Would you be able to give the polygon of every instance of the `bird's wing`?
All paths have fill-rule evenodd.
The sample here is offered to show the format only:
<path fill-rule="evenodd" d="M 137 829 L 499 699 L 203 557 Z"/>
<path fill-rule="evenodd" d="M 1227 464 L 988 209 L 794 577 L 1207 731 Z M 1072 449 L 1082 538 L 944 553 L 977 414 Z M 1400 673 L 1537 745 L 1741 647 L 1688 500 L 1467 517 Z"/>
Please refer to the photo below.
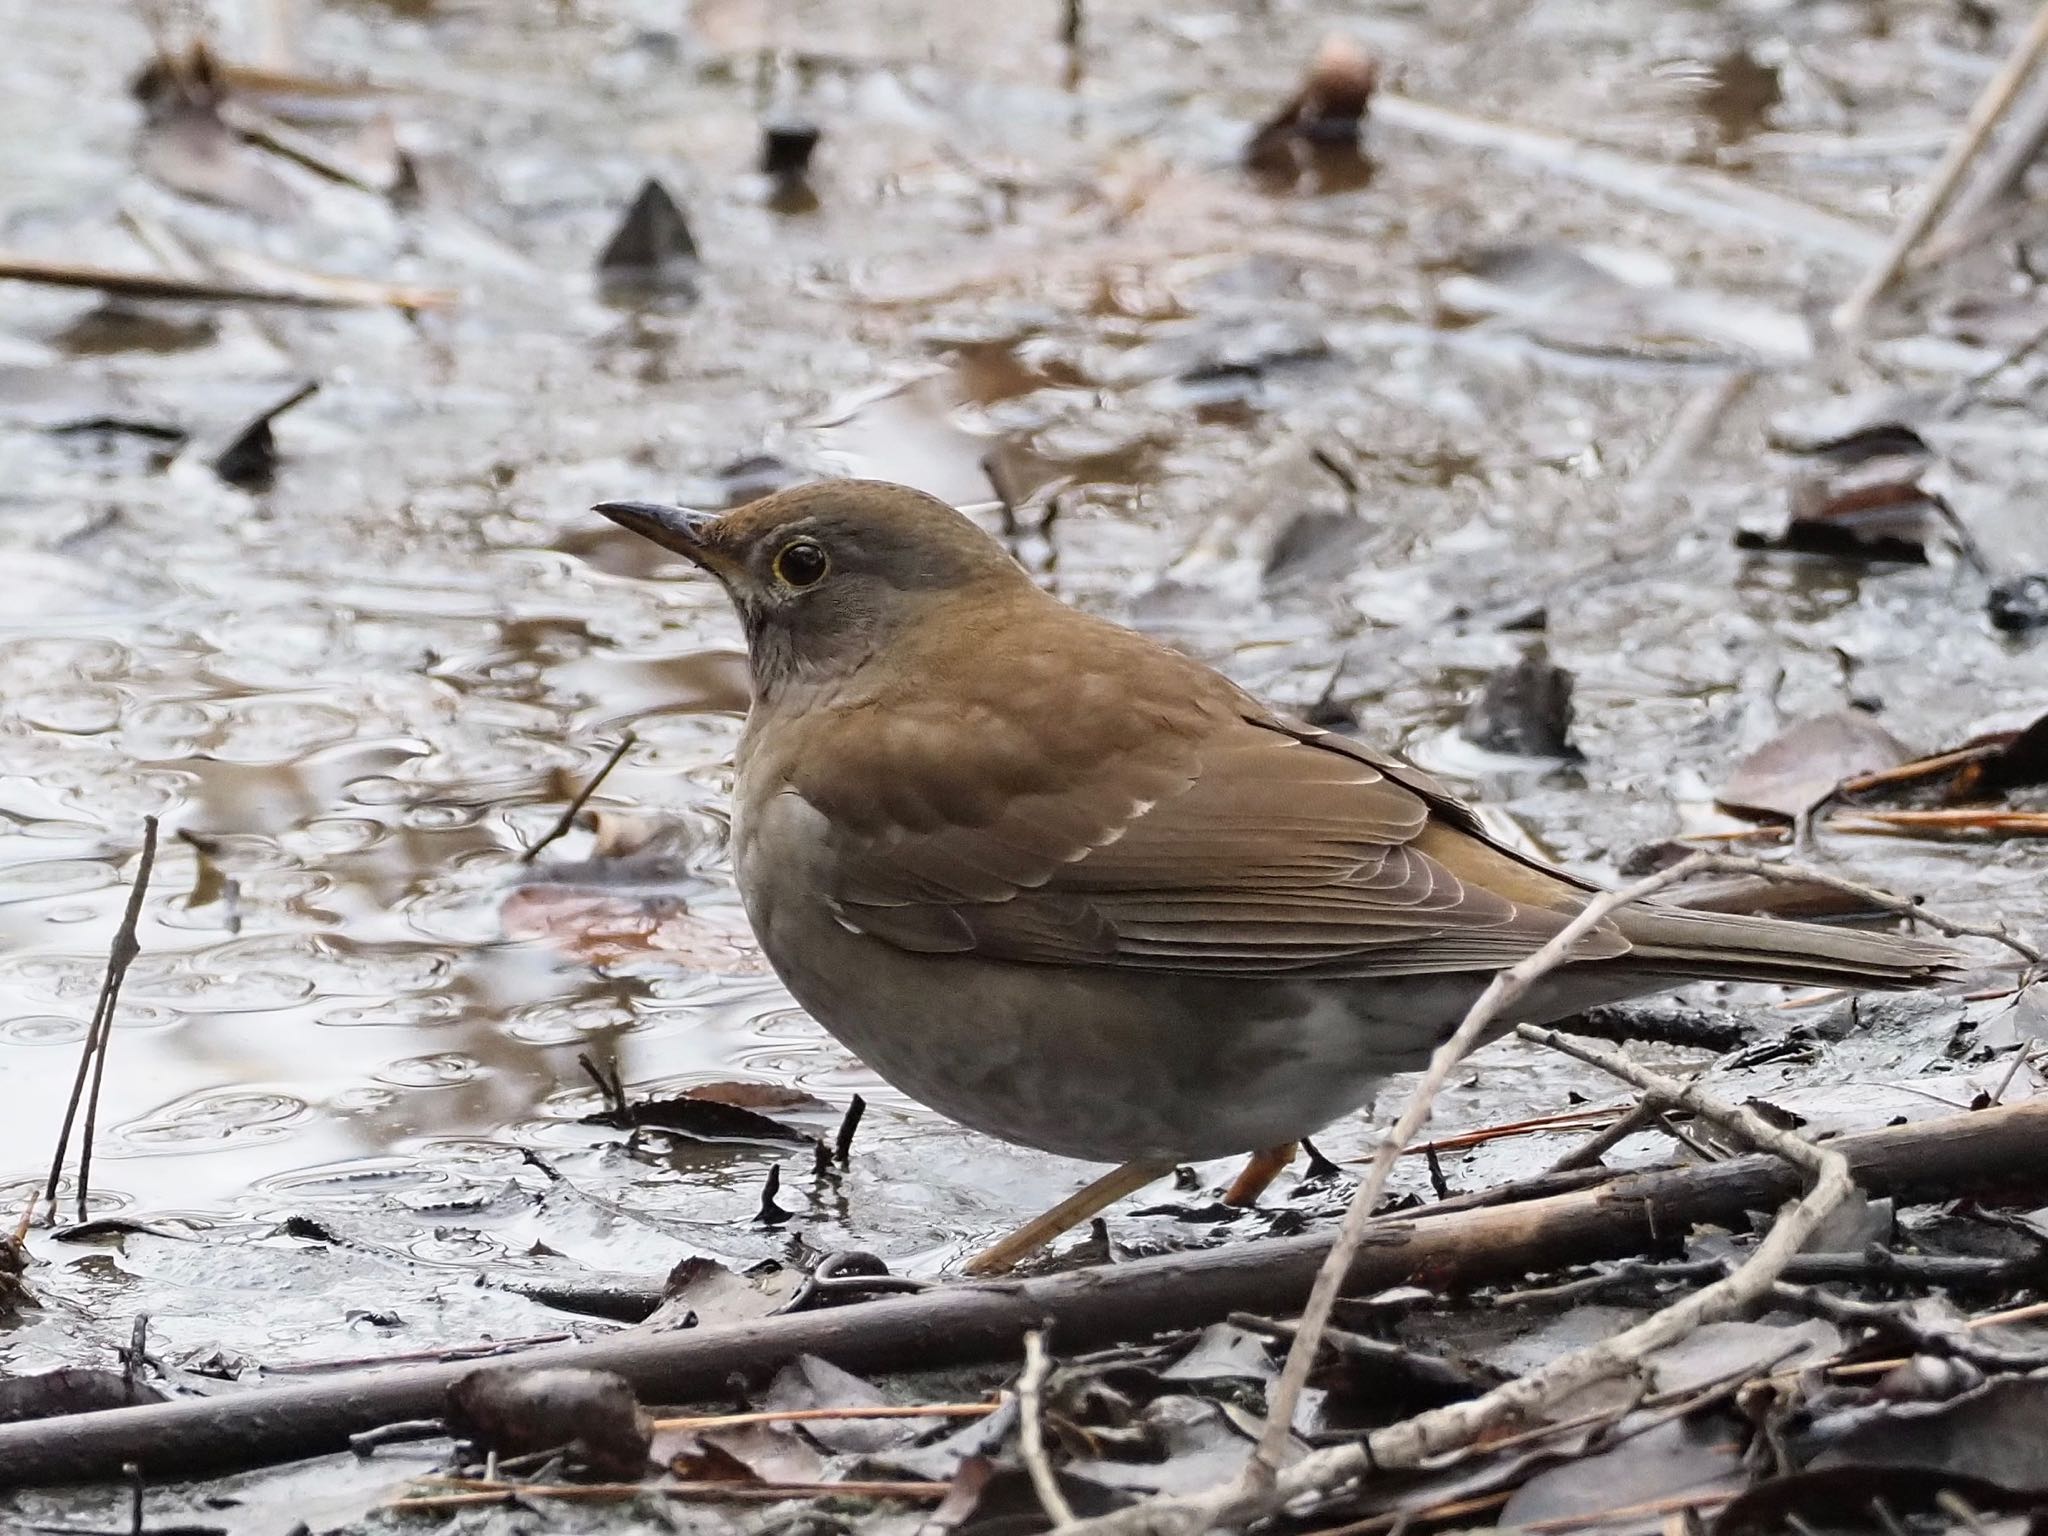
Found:
<path fill-rule="evenodd" d="M 906 949 L 1035 962 L 1267 976 L 1364 976 L 1497 969 L 1527 955 L 1560 929 L 1583 899 L 1583 887 L 1492 842 L 1462 804 L 1418 769 L 1270 713 L 1212 673 L 1187 663 L 1181 683 L 1122 699 L 1097 717 L 1086 674 L 1070 679 L 1058 720 L 1040 719 L 1019 694 L 980 706 L 905 706 L 865 717 L 863 751 L 835 755 L 821 739 L 804 780 L 789 785 L 823 815 L 832 843 L 830 901 L 847 927 Z M 1623 954 L 1629 945 L 1608 928 L 1587 936 L 1576 958 Z"/>

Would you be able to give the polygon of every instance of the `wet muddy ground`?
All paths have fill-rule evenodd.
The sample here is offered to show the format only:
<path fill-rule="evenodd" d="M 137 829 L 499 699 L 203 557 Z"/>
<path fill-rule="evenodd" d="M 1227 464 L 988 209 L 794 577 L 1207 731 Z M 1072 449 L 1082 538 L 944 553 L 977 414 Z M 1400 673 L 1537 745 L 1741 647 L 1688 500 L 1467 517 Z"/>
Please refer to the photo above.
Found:
<path fill-rule="evenodd" d="M 232 60 L 378 88 L 270 100 L 351 162 L 409 165 L 395 195 L 337 184 L 276 155 L 149 125 L 129 88 L 154 44 L 133 7 L 0 5 L 0 243 L 13 253 L 153 271 L 181 251 L 449 292 L 431 308 L 142 304 L 0 282 L 0 1210 L 39 1188 L 147 814 L 166 828 L 107 1069 L 92 1212 L 147 1224 L 79 1241 L 33 1236 L 42 1307 L 0 1332 L 8 1372 L 107 1361 L 141 1311 L 165 1360 L 267 1368 L 605 1326 L 476 1278 L 589 1270 L 657 1277 L 692 1253 L 741 1264 L 857 1245 L 931 1275 L 1090 1172 L 968 1135 L 892 1095 L 792 1007 L 750 948 L 720 839 L 744 679 L 720 595 L 585 509 L 606 496 L 717 502 L 823 471 L 905 479 L 998 515 L 986 462 L 1022 507 L 1018 552 L 1068 599 L 1172 638 L 1283 704 L 1346 706 L 1364 732 L 1469 787 L 1555 856 L 1603 877 L 1643 843 L 1734 825 L 1709 803 L 1733 764 L 1794 717 L 1867 702 L 1908 746 L 1931 751 L 2043 709 L 2040 645 L 1985 621 L 1986 578 L 1939 535 L 1925 565 L 1867 565 L 1738 550 L 1736 529 L 1777 527 L 1800 464 L 1775 447 L 1833 398 L 1950 389 L 1997 363 L 2036 327 L 2024 226 L 1961 251 L 1915 311 L 1851 350 L 1822 326 L 1989 72 L 2002 36 L 1950 5 L 1092 6 L 1072 52 L 1053 5 L 302 3 L 160 19 Z M 1985 1071 L 1949 1054 L 1964 1004 L 1881 1011 L 1876 1028 L 1730 1080 L 1827 1123 L 1874 1124 L 1969 1102 Z M 1925 426 L 1942 492 L 1998 574 L 2048 567 L 2026 357 Z M 1975 917 L 2048 917 L 2040 843 L 1821 835 L 1815 861 Z M 1368 150 L 1254 174 L 1241 146 L 1340 23 L 1387 64 Z M 1576 674 L 1575 763 L 1484 754 L 1456 730 L 1484 675 L 1523 652 L 1538 609 L 1550 657 Z M 638 1137 L 598 1127 L 585 1053 L 649 1097 L 735 1080 L 788 1091 L 785 1140 Z M 702 254 L 691 293 L 619 294 L 594 281 L 595 256 L 649 176 L 675 194 Z M 1515 1044 L 1496 1046 L 1445 1098 L 1441 1130 L 1617 1099 L 1602 1080 Z M 1221 1165 L 1112 1216 L 1124 1249 L 1251 1235 L 1334 1197 L 1281 1184 L 1264 1215 L 1207 1220 Z M 278 418 L 268 485 L 229 485 L 210 462 L 238 427 L 309 381 L 319 390 Z M 823 129 L 807 196 L 756 171 L 764 120 Z M 1559 1143 L 1538 1137 L 1446 1158 L 1452 1183 L 1474 1188 L 1549 1161 Z M 520 859 L 630 727 L 637 740 L 578 828 L 527 867 Z M 814 1177 L 811 1152 L 857 1092 L 871 1104 L 847 1169 Z M 779 1165 L 785 1221 L 760 1221 L 762 1181 Z"/>

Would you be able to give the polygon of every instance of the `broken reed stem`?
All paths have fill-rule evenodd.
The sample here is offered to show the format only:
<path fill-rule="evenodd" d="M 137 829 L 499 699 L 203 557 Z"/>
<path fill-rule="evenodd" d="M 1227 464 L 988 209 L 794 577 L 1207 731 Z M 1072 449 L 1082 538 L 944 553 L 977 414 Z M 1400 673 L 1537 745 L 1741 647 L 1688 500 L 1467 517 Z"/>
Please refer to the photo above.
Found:
<path fill-rule="evenodd" d="M 770 1424 L 846 1420 L 986 1417 L 999 1409 L 1001 1403 L 954 1403 L 946 1404 L 900 1404 L 754 1411 L 717 1415 L 656 1419 L 651 1426 L 655 1431 L 676 1430 L 693 1431 Z"/>
<path fill-rule="evenodd" d="M 1921 193 L 1911 214 L 1901 223 L 1882 256 L 1832 316 L 1836 332 L 1847 335 L 1860 329 L 1871 308 L 1891 288 L 1916 246 L 1930 232 L 1946 210 L 1964 174 L 2048 48 L 2048 2 L 2039 6 L 2024 35 L 1974 102 L 1963 125 Z"/>
<path fill-rule="evenodd" d="M 550 829 L 520 856 L 520 864 L 531 864 L 540 852 L 567 833 L 589 800 L 637 742 L 636 733 L 628 730 L 598 770 L 575 795 Z"/>
<path fill-rule="evenodd" d="M 1051 1370 L 1051 1359 L 1045 1347 L 1043 1330 L 1033 1329 L 1024 1335 L 1024 1365 L 1018 1381 L 1020 1454 L 1041 1507 L 1055 1530 L 1075 1525 L 1075 1513 L 1061 1490 L 1045 1449 L 1043 1429 L 1043 1388 Z"/>
<path fill-rule="evenodd" d="M 63 1163 L 82 1102 L 86 1111 L 77 1183 L 78 1220 L 86 1221 L 93 1138 L 113 1020 L 126 973 L 139 952 L 137 928 L 157 850 L 159 822 L 155 816 L 144 817 L 143 840 L 124 915 L 114 937 L 100 991 L 83 1040 L 80 1059 L 55 1148 L 45 1193 L 54 1221 Z"/>
<path fill-rule="evenodd" d="M 1269 1402 L 1265 1427 L 1245 1475 L 1245 1486 L 1271 1482 L 1281 1467 L 1289 1446 L 1294 1410 L 1309 1375 L 1339 1292 L 1397 1158 L 1426 1122 L 1449 1075 L 1479 1041 L 1503 1010 L 1546 973 L 1565 962 L 1574 946 L 1620 907 L 1642 900 L 1708 867 L 1715 855 L 1693 854 L 1624 888 L 1595 896 L 1577 916 L 1534 953 L 1495 976 L 1448 1039 L 1438 1046 L 1398 1121 L 1380 1137 L 1369 1169 L 1348 1208 L 1335 1242 L 1319 1271 L 1279 1382 Z"/>
<path fill-rule="evenodd" d="M 1573 945 L 1613 912 L 1700 873 L 1738 871 L 1780 881 L 1817 878 L 1886 910 L 1910 914 L 1949 935 L 1992 938 L 2033 961 L 2037 953 L 2004 932 L 1938 918 L 1902 898 L 1851 882 L 1762 861 L 1701 852 L 1619 890 L 1600 894 L 1538 951 L 1496 976 L 1435 1054 L 1397 1123 L 1384 1135 L 1318 1276 L 1268 1410 L 1259 1445 L 1239 1479 L 1199 1494 L 1153 1500 L 1076 1524 L 1069 1536 L 1193 1536 L 1217 1526 L 1241 1527 L 1298 1501 L 1327 1494 L 1376 1472 L 1406 1468 L 1471 1443 L 1498 1426 L 1523 1419 L 1595 1382 L 1636 1369 L 1649 1352 L 1680 1340 L 1707 1322 L 1735 1315 L 1764 1295 L 1818 1226 L 1855 1188 L 1844 1157 L 1772 1126 L 1753 1111 L 1710 1098 L 1694 1086 L 1651 1072 L 1622 1057 L 1547 1031 L 1518 1031 L 1611 1072 L 1642 1090 L 1652 1107 L 1681 1107 L 1814 1175 L 1807 1194 L 1783 1211 L 1747 1261 L 1729 1275 L 1616 1335 L 1562 1357 L 1477 1398 L 1424 1412 L 1344 1445 L 1313 1451 L 1283 1467 L 1296 1405 L 1327 1328 L 1332 1308 L 1398 1152 L 1424 1122 L 1451 1071 L 1505 1008 L 1548 971 L 1565 962 Z"/>

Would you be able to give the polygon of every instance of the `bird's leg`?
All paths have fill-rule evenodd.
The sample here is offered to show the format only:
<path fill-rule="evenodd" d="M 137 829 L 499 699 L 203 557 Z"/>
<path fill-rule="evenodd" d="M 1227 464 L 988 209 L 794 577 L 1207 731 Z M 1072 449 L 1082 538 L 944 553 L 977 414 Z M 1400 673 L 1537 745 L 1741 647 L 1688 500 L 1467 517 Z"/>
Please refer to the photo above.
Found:
<path fill-rule="evenodd" d="M 1296 1155 L 1298 1144 L 1293 1141 L 1253 1153 L 1223 1196 L 1223 1204 L 1233 1207 L 1252 1207 L 1278 1175 L 1286 1169 Z"/>
<path fill-rule="evenodd" d="M 1070 1229 L 1095 1216 L 1111 1204 L 1172 1171 L 1176 1164 L 1170 1160 L 1140 1159 L 1122 1165 L 1090 1183 L 1048 1211 L 1021 1226 L 969 1260 L 963 1269 L 967 1275 L 984 1276 L 1004 1273 Z"/>

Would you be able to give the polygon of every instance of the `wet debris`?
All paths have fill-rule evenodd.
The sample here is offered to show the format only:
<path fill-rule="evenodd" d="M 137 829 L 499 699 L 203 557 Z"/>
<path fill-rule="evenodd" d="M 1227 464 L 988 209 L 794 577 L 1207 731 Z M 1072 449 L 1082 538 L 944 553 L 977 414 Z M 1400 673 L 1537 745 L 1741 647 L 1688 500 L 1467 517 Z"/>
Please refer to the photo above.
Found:
<path fill-rule="evenodd" d="M 252 491 L 269 489 L 278 463 L 278 453 L 272 427 L 276 418 L 315 394 L 319 388 L 318 381 L 309 381 L 300 385 L 235 431 L 226 444 L 210 456 L 209 466 L 227 483 Z"/>
<path fill-rule="evenodd" d="M 741 1272 L 706 1256 L 690 1256 L 678 1262 L 664 1281 L 661 1303 L 644 1321 L 649 1328 L 697 1327 L 743 1321 L 769 1315 L 787 1307 L 805 1278 L 798 1272 L 770 1259 Z"/>
<path fill-rule="evenodd" d="M 192 850 L 194 865 L 193 884 L 183 903 L 187 911 L 220 905 L 222 926 L 230 933 L 240 933 L 242 923 L 240 905 L 241 891 L 239 879 L 224 872 L 220 863 L 222 845 L 219 840 L 181 829 L 175 834 L 177 839 Z"/>
<path fill-rule="evenodd" d="M 2022 634 L 2048 625 L 2048 573 L 2033 572 L 1994 583 L 1987 596 L 1986 607 L 1987 617 L 1994 628 L 2004 633 Z"/>
<path fill-rule="evenodd" d="M 767 1083 L 716 1083 L 701 1085 L 668 1097 L 629 1103 L 618 1080 L 601 1074 L 586 1056 L 584 1066 L 606 1092 L 606 1108 L 581 1117 L 579 1123 L 632 1131 L 655 1130 L 703 1143 L 737 1142 L 761 1144 L 808 1144 L 817 1139 L 809 1133 L 770 1118 L 761 1108 L 820 1108 L 819 1101 L 802 1091 Z"/>
<path fill-rule="evenodd" d="M 452 1432 L 474 1442 L 487 1453 L 510 1458 L 561 1451 L 596 1472 L 634 1479 L 646 1471 L 652 1436 L 651 1424 L 627 1380 L 609 1371 L 565 1367 L 536 1369 L 514 1365 L 488 1367 L 468 1373 L 448 1388 L 447 1423 Z"/>
<path fill-rule="evenodd" d="M 1482 245 L 1461 251 L 1439 265 L 1435 291 L 1439 325 L 1456 330 L 1482 321 L 1523 334 L 1536 344 L 1567 355 L 1677 364 L 1801 363 L 1812 355 L 1810 325 L 1801 316 L 1730 294 L 1684 285 L 1672 263 L 1652 251 L 1529 241 Z"/>
<path fill-rule="evenodd" d="M 695 297 L 701 270 L 699 251 L 681 207 L 659 181 L 651 178 L 645 182 L 598 258 L 597 270 L 602 287 L 622 293 L 657 294 Z"/>
<path fill-rule="evenodd" d="M 761 1189 L 759 1206 L 755 1219 L 757 1223 L 766 1226 L 778 1226 L 792 1219 L 795 1213 L 780 1204 L 778 1200 L 781 1184 L 781 1163 L 770 1164 Z"/>
<path fill-rule="evenodd" d="M 1784 101 L 1784 91 L 1778 67 L 1759 58 L 1749 47 L 1736 47 L 1715 58 L 1704 70 L 1695 104 L 1699 113 L 1713 125 L 1721 144 L 1737 144 L 1768 128 L 1772 112 Z"/>
<path fill-rule="evenodd" d="M 784 121 L 765 124 L 762 131 L 761 169 L 763 173 L 781 180 L 801 179 L 807 175 L 812 156 L 822 136 L 822 129 L 808 122 Z"/>
<path fill-rule="evenodd" d="M 1848 468 L 1802 476 L 1791 488 L 1787 521 L 1774 535 L 1740 529 L 1733 538 L 1737 549 L 1810 555 L 1878 564 L 1925 564 L 1933 524 L 1938 520 L 1954 526 L 1954 518 L 1943 499 L 1922 484 L 1930 461 L 1919 455 L 1871 456 Z"/>
<path fill-rule="evenodd" d="M 1843 395 L 1774 416 L 1765 435 L 1771 447 L 1790 454 L 1824 457 L 1845 468 L 1873 458 L 1925 455 L 1931 452 L 1921 427 L 1940 412 L 1945 400 L 1943 392 L 1886 390 Z"/>
<path fill-rule="evenodd" d="M 144 108 L 144 133 L 137 159 L 144 172 L 167 188 L 199 200 L 236 208 L 274 220 L 288 219 L 302 211 L 302 199 L 254 147 L 224 121 L 222 111 L 226 90 L 211 52 L 201 44 L 182 55 L 161 55 L 137 83 L 137 94 Z"/>
<path fill-rule="evenodd" d="M 1547 649 L 1540 641 L 1531 645 L 1516 662 L 1492 672 L 1464 716 L 1459 729 L 1465 739 L 1486 750 L 1520 756 L 1579 760 L 1583 755 L 1571 741 L 1573 675 L 1550 660 Z"/>
<path fill-rule="evenodd" d="M 1320 151 L 1358 153 L 1362 125 L 1379 78 L 1378 60 L 1361 44 L 1343 34 L 1332 34 L 1323 40 L 1300 87 L 1252 136 L 1244 152 L 1247 164 L 1263 173 L 1298 172 Z"/>
<path fill-rule="evenodd" d="M 1799 820 L 1833 797 L 1840 785 L 1859 776 L 1894 768 L 1912 759 L 1912 751 L 1864 711 L 1847 709 L 1798 720 L 1739 762 L 1714 796 L 1717 806 L 1738 816 Z"/>

